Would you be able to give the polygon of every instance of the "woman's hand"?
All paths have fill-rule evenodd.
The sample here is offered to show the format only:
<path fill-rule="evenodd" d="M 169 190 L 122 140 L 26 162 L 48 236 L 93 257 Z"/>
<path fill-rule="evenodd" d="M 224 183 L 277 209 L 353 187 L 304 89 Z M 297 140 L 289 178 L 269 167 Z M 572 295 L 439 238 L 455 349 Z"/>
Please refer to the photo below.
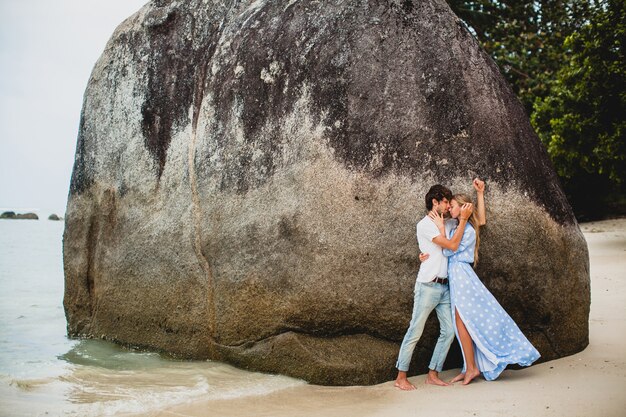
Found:
<path fill-rule="evenodd" d="M 442 212 L 442 214 L 438 214 L 435 210 L 431 210 L 428 214 L 428 215 L 433 221 L 442 234 L 445 235 L 444 220 L 444 216 Z"/>
<path fill-rule="evenodd" d="M 480 180 L 479 178 L 475 178 L 473 181 L 473 186 L 477 192 L 478 193 L 483 193 L 485 189 L 485 185 L 484 181 Z"/>
<path fill-rule="evenodd" d="M 429 254 L 427 253 L 421 253 L 420 252 L 419 257 L 420 262 L 424 262 L 425 261 L 429 258 Z"/>
<path fill-rule="evenodd" d="M 459 218 L 464 220 L 468 220 L 471 215 L 473 211 L 473 204 L 469 203 L 465 203 L 461 208 Z"/>
<path fill-rule="evenodd" d="M 484 226 L 486 223 L 486 214 L 484 198 L 485 182 L 478 178 L 473 179 L 473 185 L 476 191 L 477 195 L 476 214 L 477 212 L 479 226 Z"/>

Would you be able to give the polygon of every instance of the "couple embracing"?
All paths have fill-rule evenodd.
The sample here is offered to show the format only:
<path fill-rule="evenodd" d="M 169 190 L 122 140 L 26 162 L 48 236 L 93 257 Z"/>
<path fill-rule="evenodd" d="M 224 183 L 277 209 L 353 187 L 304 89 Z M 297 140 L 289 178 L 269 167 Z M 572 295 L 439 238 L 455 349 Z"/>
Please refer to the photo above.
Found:
<path fill-rule="evenodd" d="M 445 386 L 460 380 L 465 385 L 481 374 L 488 380 L 495 380 L 508 364 L 530 365 L 540 356 L 515 323 L 479 279 L 471 267 L 478 262 L 479 228 L 485 224 L 484 182 L 476 178 L 472 183 L 477 193 L 476 210 L 469 196 L 462 194 L 453 195 L 449 189 L 441 185 L 432 186 L 424 199 L 428 213 L 417 225 L 417 236 L 421 263 L 414 290 L 414 303 L 411 321 L 401 346 L 396 367 L 399 371 L 394 386 L 403 390 L 416 389 L 407 379 L 407 373 L 415 345 L 420 338 L 427 318 L 434 309 L 440 322 L 440 332 L 429 367 L 426 383 Z M 461 373 L 448 383 L 438 378 L 455 334 L 460 342 L 464 363 Z M 448 212 L 451 219 L 446 220 Z"/>

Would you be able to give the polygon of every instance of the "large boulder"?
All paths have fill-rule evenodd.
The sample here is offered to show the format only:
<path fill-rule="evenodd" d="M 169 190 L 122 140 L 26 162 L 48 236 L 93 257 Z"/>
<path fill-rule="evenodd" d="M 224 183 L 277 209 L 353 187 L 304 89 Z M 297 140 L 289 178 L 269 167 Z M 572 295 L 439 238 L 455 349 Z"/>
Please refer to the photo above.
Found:
<path fill-rule="evenodd" d="M 573 354 L 588 345 L 589 269 L 586 244 L 549 161 L 522 108 L 496 67 L 443 0 L 397 1 L 154 1 L 119 26 L 93 70 L 85 96 L 64 231 L 65 303 L 69 335 L 105 338 L 126 344 L 166 351 L 182 357 L 220 359 L 248 369 L 282 373 L 322 384 L 370 384 L 392 379 L 397 352 L 411 315 L 414 282 L 418 266 L 415 224 L 425 213 L 423 197 L 432 183 L 445 183 L 455 191 L 471 191 L 470 180 L 477 175 L 487 180 L 488 225 L 483 230 L 478 273 L 547 360 Z M 433 316 L 415 352 L 412 372 L 425 372 L 439 328 Z M 460 365 L 458 354 L 447 365 Z"/>

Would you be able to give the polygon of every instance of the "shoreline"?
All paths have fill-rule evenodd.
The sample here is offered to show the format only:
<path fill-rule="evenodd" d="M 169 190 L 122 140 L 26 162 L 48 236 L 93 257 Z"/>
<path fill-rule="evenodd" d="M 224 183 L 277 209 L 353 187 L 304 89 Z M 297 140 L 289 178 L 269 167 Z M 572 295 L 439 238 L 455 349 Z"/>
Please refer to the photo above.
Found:
<path fill-rule="evenodd" d="M 582 416 L 623 416 L 626 408 L 626 361 L 622 355 L 626 348 L 626 256 L 626 217 L 579 224 L 589 247 L 591 283 L 590 343 L 581 353 L 517 370 L 506 370 L 497 381 L 489 382 L 479 378 L 467 386 L 437 387 L 424 384 L 425 374 L 408 378 L 418 389 L 406 393 L 393 387 L 393 380 L 375 386 L 328 387 L 305 384 L 264 395 L 222 400 L 200 400 L 133 416 L 145 416 L 341 416 L 351 415 L 388 417 L 401 415 L 458 416 Z M 444 381 L 453 378 L 460 370 L 452 369 L 441 374 Z"/>

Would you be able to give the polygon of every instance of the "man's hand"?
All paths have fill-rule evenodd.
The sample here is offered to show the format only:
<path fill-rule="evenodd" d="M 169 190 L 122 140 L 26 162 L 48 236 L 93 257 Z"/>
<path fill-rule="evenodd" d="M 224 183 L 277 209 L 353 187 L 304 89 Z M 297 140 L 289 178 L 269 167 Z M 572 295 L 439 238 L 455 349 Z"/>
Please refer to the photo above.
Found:
<path fill-rule="evenodd" d="M 444 214 L 439 214 L 434 210 L 432 210 L 428 213 L 428 217 L 430 217 L 440 231 L 445 230 L 444 225 Z M 445 232 L 441 233 L 445 235 Z"/>
<path fill-rule="evenodd" d="M 465 203 L 461 208 L 461 209 L 459 217 L 461 219 L 468 220 L 471 215 L 473 211 L 473 204 L 469 203 Z"/>
<path fill-rule="evenodd" d="M 479 178 L 475 178 L 473 181 L 473 186 L 477 192 L 478 193 L 483 193 L 485 189 L 485 185 L 484 181 L 480 180 Z"/>
<path fill-rule="evenodd" d="M 425 261 L 429 258 L 429 254 L 427 253 L 421 253 L 420 252 L 419 257 L 420 262 L 424 262 Z"/>

